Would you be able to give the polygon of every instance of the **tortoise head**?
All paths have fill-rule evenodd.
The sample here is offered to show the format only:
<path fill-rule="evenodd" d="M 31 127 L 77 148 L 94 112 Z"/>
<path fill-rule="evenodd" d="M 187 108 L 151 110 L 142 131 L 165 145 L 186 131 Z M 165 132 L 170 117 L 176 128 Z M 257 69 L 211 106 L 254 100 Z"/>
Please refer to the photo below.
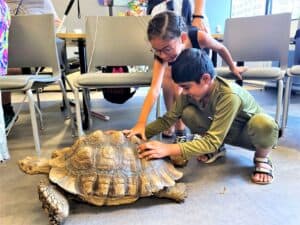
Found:
<path fill-rule="evenodd" d="M 19 160 L 18 164 L 20 169 L 25 173 L 33 175 L 34 174 L 38 174 L 43 173 L 48 174 L 51 168 L 49 164 L 49 160 L 44 158 L 33 157 L 29 157 L 29 156 L 21 160 Z"/>

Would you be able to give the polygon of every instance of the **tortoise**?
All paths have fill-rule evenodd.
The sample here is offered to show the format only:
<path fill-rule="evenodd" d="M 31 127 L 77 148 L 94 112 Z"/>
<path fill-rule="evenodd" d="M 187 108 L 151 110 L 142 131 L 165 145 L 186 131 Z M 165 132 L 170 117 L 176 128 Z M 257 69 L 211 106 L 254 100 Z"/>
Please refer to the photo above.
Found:
<path fill-rule="evenodd" d="M 67 196 L 70 195 L 90 204 L 98 206 L 109 205 L 109 206 L 133 203 L 140 197 L 156 196 L 162 198 L 169 198 L 178 202 L 183 202 L 187 195 L 185 183 L 176 183 L 183 175 L 181 171 L 178 171 L 168 159 L 145 160 L 138 157 L 137 146 L 141 143 L 141 139 L 134 137 L 128 138 L 120 131 L 113 131 L 105 132 L 98 130 L 88 135 L 78 138 L 73 145 L 53 152 L 51 159 L 35 157 L 27 157 L 19 161 L 19 166 L 22 171 L 28 174 L 38 174 L 43 173 L 48 174 L 50 182 L 41 181 L 38 187 L 39 198 L 45 211 L 48 213 L 50 224 L 63 224 L 69 213 L 69 205 Z"/>

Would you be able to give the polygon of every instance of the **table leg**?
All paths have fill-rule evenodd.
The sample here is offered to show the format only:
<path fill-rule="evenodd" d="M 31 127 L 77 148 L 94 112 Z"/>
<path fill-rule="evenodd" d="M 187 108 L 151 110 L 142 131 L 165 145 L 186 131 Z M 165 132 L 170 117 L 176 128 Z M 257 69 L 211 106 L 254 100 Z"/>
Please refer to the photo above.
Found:
<path fill-rule="evenodd" d="M 89 95 L 88 90 L 84 89 L 86 90 L 83 90 L 83 122 L 82 120 L 83 129 L 87 130 L 88 129 L 91 127 L 91 116 L 89 108 L 88 108 L 90 103 L 88 95 Z M 86 50 L 85 39 L 78 39 L 78 46 L 80 65 L 80 70 L 81 74 L 83 74 L 87 72 L 86 52 Z"/>

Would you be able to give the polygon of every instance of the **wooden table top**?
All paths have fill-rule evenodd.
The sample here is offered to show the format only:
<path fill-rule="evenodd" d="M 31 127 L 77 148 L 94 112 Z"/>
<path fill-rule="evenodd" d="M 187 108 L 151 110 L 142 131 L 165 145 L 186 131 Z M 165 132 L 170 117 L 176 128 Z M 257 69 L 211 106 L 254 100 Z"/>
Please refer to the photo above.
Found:
<path fill-rule="evenodd" d="M 84 33 L 57 33 L 56 36 L 63 39 L 84 39 L 86 38 L 86 34 Z"/>

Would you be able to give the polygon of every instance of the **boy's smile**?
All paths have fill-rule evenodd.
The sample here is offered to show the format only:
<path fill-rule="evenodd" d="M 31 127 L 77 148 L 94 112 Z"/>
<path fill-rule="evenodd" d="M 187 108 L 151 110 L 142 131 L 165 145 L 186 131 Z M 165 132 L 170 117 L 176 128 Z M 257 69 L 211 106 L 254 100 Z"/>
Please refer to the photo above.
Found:
<path fill-rule="evenodd" d="M 211 79 L 209 74 L 203 74 L 201 79 L 199 83 L 198 83 L 194 81 L 178 83 L 178 84 L 182 89 L 182 94 L 187 95 L 188 95 L 197 101 L 205 100 L 205 98 L 209 97 L 213 88 L 214 84 L 213 79 Z"/>

